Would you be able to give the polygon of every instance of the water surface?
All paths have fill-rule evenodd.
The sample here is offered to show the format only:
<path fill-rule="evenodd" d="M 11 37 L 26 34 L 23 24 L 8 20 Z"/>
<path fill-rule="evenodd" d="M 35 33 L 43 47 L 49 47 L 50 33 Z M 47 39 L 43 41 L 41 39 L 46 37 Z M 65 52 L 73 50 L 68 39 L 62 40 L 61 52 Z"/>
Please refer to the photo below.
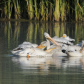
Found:
<path fill-rule="evenodd" d="M 29 41 L 30 42 L 40 44 L 42 41 L 46 40 L 43 34 L 44 32 L 48 32 L 49 33 L 51 37 L 56 36 L 60 37 L 65 33 L 72 38 L 74 38 L 76 41 L 73 43 L 76 44 L 84 40 L 84 27 L 83 23 L 56 23 L 50 22 L 46 23 L 40 22 L 41 23 L 29 22 L 21 22 L 15 21 L 17 22 L 12 22 L 8 21 L 10 22 L 0 22 L 0 84 L 37 84 L 80 84 L 84 84 L 84 80 L 83 82 L 84 76 L 84 57 L 62 57 L 64 56 L 57 57 L 59 56 L 53 57 L 32 57 L 28 59 L 25 57 L 21 57 L 13 56 L 10 51 L 16 47 L 20 44 L 25 41 Z"/>

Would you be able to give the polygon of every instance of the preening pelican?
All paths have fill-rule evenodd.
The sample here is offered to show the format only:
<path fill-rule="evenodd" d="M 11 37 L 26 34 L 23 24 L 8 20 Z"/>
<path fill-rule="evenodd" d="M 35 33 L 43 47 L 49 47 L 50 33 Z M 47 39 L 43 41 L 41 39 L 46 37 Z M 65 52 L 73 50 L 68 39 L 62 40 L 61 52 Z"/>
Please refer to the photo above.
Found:
<path fill-rule="evenodd" d="M 39 48 L 43 50 L 44 48 L 47 47 L 47 49 L 53 48 L 53 47 L 51 47 L 51 44 L 53 43 L 55 46 L 54 47 L 57 45 L 59 45 L 56 41 L 53 40 L 48 33 L 44 32 L 44 35 L 46 39 L 46 41 L 41 42 L 41 44 L 37 48 Z M 53 42 L 51 43 L 51 42 Z"/>
<path fill-rule="evenodd" d="M 48 51 L 49 50 L 45 51 L 44 51 L 40 49 L 33 47 L 27 47 L 15 53 L 15 55 L 24 56 L 28 56 L 26 55 L 33 56 L 53 56 L 51 55 L 54 54 L 49 52 L 51 51 L 56 48 L 52 48 L 52 49 Z M 57 43 L 50 37 L 48 33 L 45 32 L 44 35 L 45 36 L 47 40 L 47 44 L 45 45 L 47 45 L 47 49 L 49 49 L 50 44 L 49 40 L 56 45 L 58 45 L 58 43 Z"/>
<path fill-rule="evenodd" d="M 59 50 L 60 51 L 63 46 L 65 44 L 65 45 L 73 45 L 72 41 L 76 41 L 74 39 L 69 38 L 66 34 L 63 34 L 63 37 L 58 38 L 60 37 L 55 36 L 52 38 L 54 41 L 57 42 L 57 44 L 58 46 L 56 47 L 56 49 L 53 50 L 53 51 L 58 51 Z M 52 46 L 52 42 L 49 42 L 49 40 L 48 41 L 43 41 L 43 42 L 41 42 L 41 44 L 38 46 L 38 48 L 40 47 L 41 49 L 44 49 L 47 46 L 47 49 L 54 48 L 56 45 L 53 44 Z M 45 37 L 47 38 L 46 35 L 50 35 L 48 33 L 45 32 L 44 35 L 45 35 Z M 60 49 L 59 46 L 61 46 Z M 68 38 L 68 39 L 67 38 Z M 71 41 L 71 42 L 70 41 Z M 48 46 L 47 45 L 48 45 Z M 45 47 L 44 47 L 45 46 Z"/>
<path fill-rule="evenodd" d="M 68 40 L 61 37 L 60 38 L 56 36 L 54 36 L 53 39 L 55 41 L 59 43 L 57 44 L 61 43 L 61 45 L 64 44 L 73 45 L 73 43 Z"/>

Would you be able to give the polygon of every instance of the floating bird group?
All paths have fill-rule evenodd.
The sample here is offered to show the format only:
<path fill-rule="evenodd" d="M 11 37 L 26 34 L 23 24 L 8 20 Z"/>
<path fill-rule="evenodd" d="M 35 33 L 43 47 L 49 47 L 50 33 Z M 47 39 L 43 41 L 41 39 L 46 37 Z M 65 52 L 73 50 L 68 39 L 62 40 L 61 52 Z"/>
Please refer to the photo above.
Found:
<path fill-rule="evenodd" d="M 49 56 L 83 56 L 84 54 L 84 41 L 83 41 L 79 44 L 75 45 L 72 43 L 76 40 L 75 39 L 71 39 L 70 37 L 65 34 L 63 34 L 63 36 L 59 38 L 60 37 L 55 36 L 51 38 L 49 34 L 45 32 L 44 31 L 44 35 L 46 39 L 46 41 L 41 42 L 41 44 L 40 45 L 31 43 L 29 42 L 23 42 L 22 44 L 18 45 L 19 46 L 11 51 L 13 55 L 24 56 L 29 58 L 31 56 L 35 56 L 33 57 L 38 56 L 46 56 L 44 57 Z"/>

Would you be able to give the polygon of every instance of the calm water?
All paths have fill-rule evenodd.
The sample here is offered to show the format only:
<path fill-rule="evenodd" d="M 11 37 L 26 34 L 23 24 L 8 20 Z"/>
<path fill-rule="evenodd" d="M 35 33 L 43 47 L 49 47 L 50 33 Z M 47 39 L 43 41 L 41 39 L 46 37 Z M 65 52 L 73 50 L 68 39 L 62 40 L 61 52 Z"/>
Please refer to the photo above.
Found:
<path fill-rule="evenodd" d="M 24 41 L 28 41 L 34 43 L 41 44 L 39 43 L 45 40 L 45 38 L 43 34 L 45 31 L 49 33 L 52 37 L 56 35 L 56 36 L 60 37 L 65 33 L 76 40 L 74 43 L 75 45 L 83 40 L 84 40 L 84 23 L 41 23 L 17 22 L 0 22 L 0 84 L 84 84 L 84 57 L 68 57 L 70 58 L 59 56 L 61 57 L 55 56 L 57 57 L 32 57 L 28 59 L 25 57 L 21 57 L 13 56 L 10 51 L 16 47 Z"/>

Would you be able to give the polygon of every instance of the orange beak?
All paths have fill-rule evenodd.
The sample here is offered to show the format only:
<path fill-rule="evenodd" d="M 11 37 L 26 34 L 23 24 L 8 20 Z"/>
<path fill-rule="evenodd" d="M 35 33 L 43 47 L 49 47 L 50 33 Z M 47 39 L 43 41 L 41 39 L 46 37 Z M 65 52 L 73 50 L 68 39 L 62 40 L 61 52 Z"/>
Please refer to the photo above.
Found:
<path fill-rule="evenodd" d="M 41 45 L 40 45 L 35 48 L 43 49 L 41 48 L 45 48 L 45 45 L 44 47 L 42 43 Z"/>
<path fill-rule="evenodd" d="M 55 47 L 50 49 L 44 50 L 49 53 L 50 52 L 55 49 L 57 48 Z"/>
<path fill-rule="evenodd" d="M 27 55 L 28 60 L 29 59 L 29 55 Z"/>

